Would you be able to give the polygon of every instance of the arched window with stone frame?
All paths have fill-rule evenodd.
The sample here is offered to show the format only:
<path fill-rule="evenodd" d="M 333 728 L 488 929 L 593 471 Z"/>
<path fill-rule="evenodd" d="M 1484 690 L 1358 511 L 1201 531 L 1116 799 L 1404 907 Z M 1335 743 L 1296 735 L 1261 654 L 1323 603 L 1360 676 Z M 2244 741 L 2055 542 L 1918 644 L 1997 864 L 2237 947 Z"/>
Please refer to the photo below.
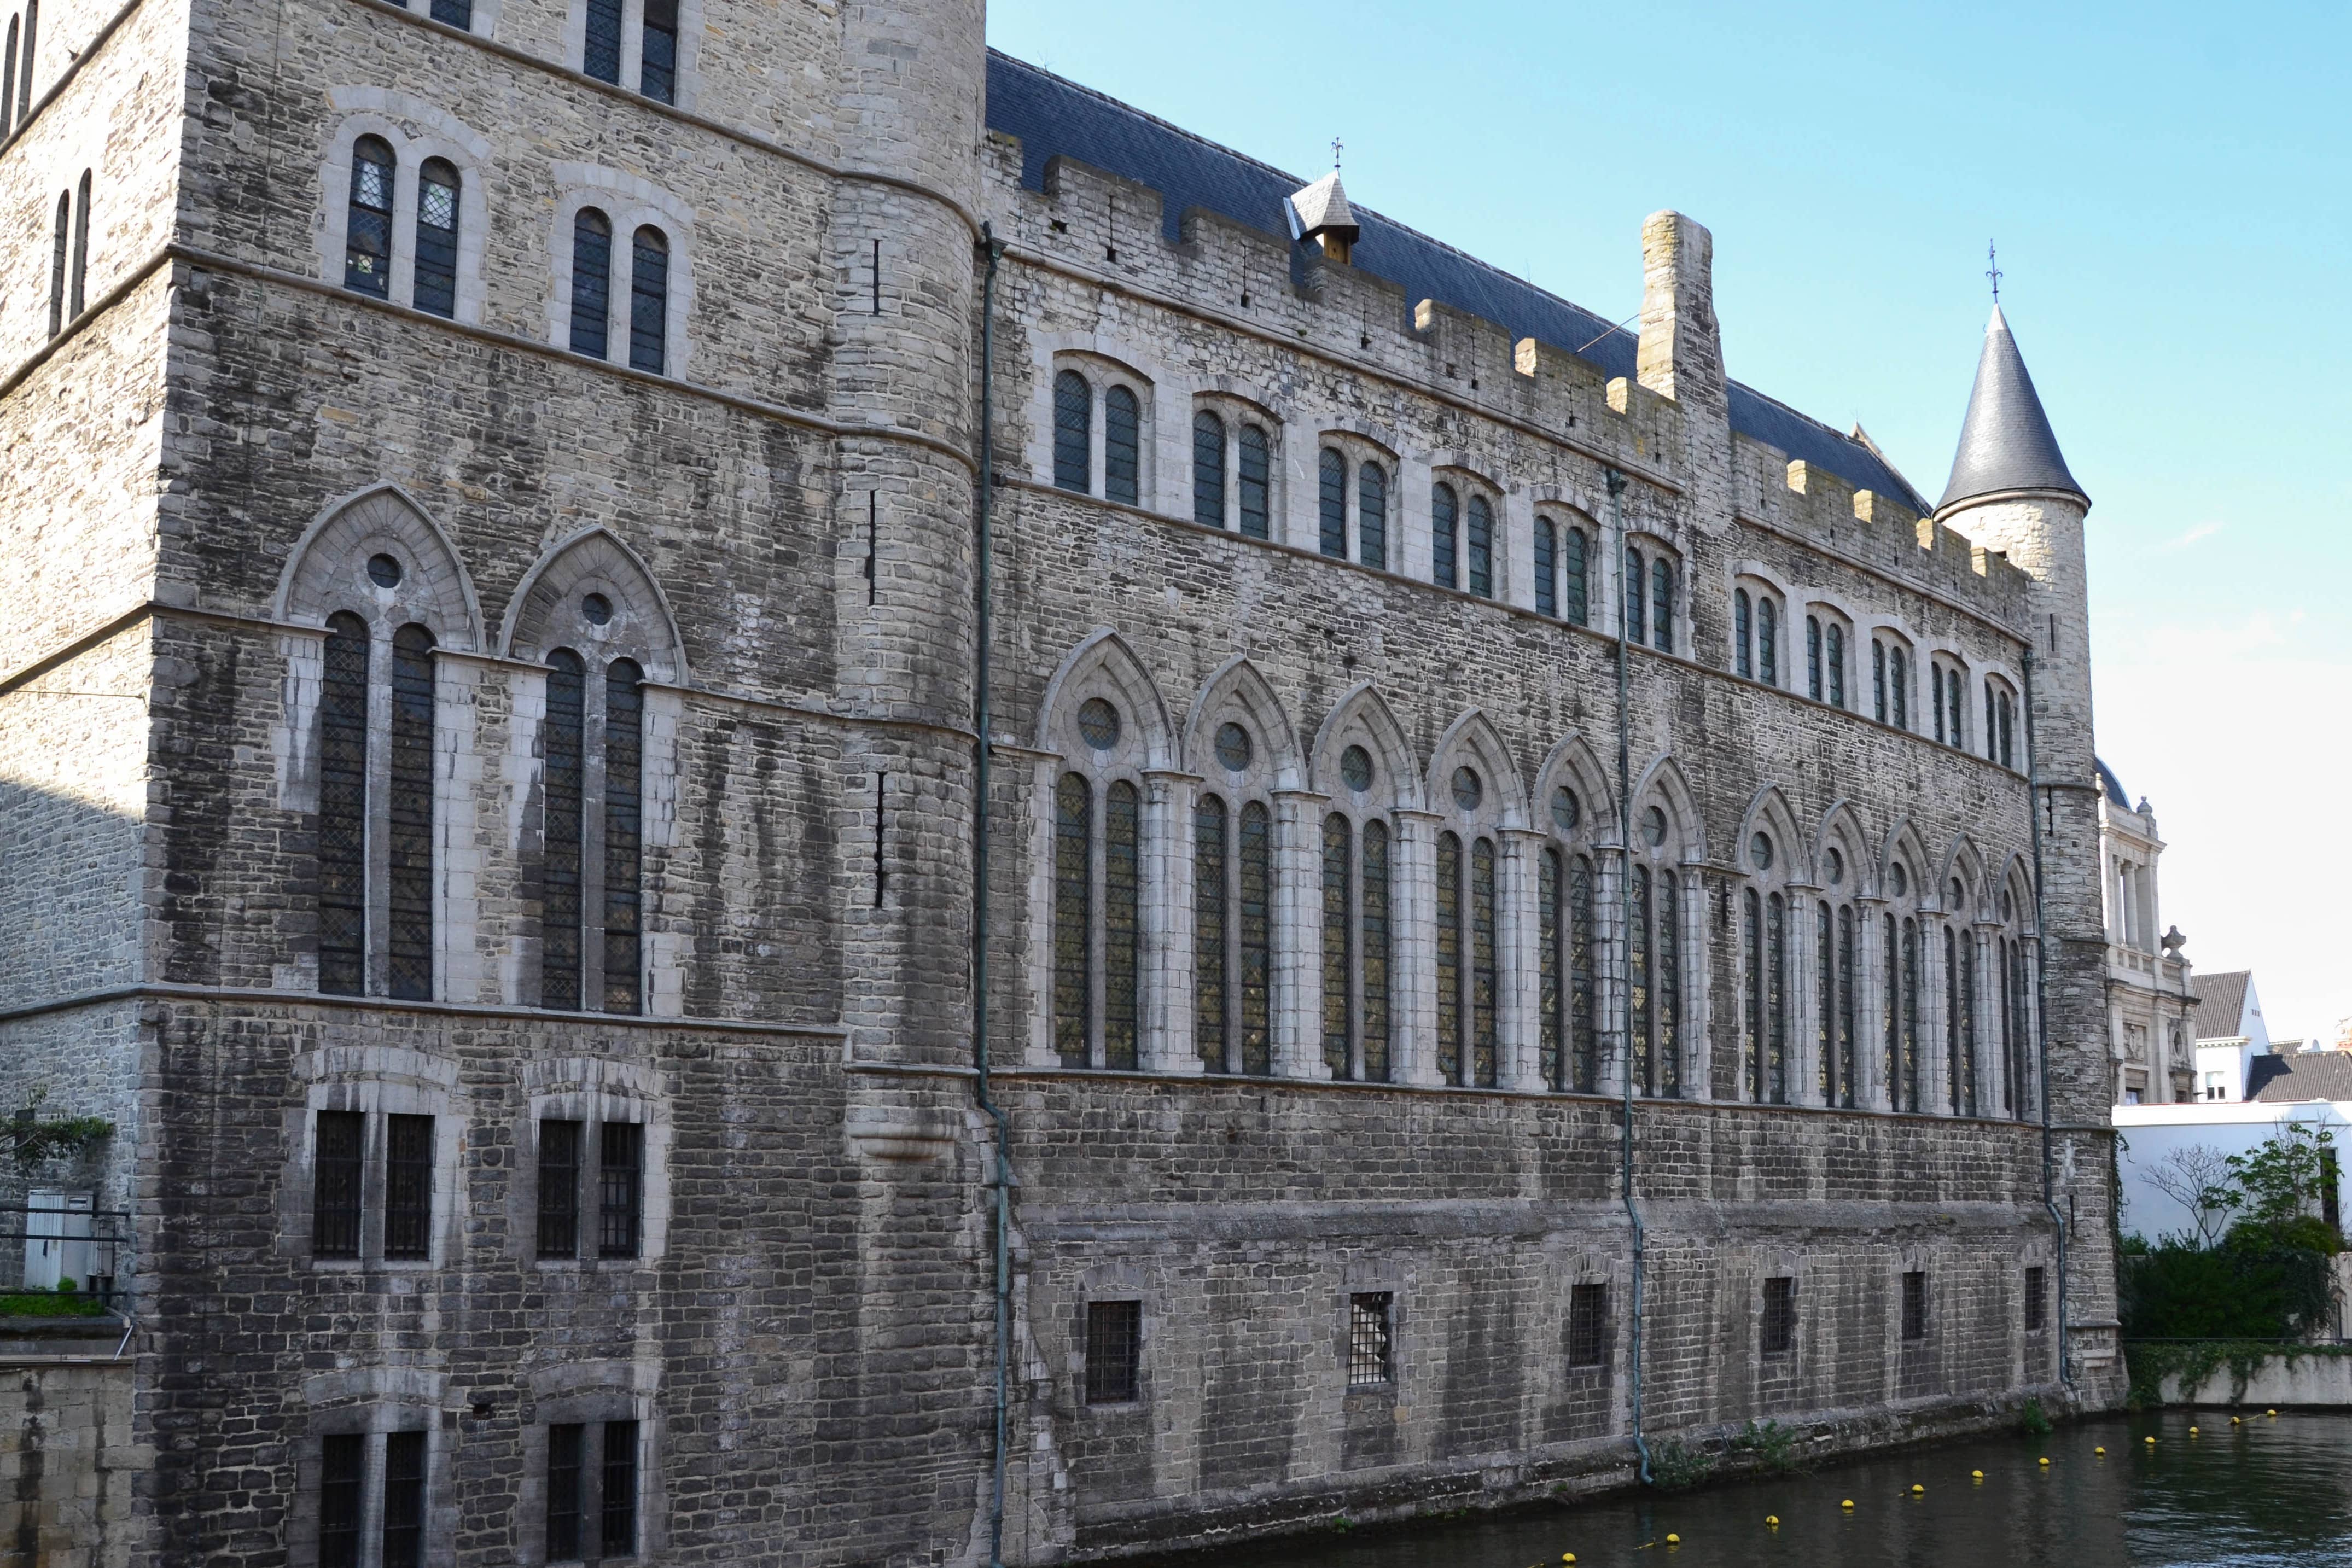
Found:
<path fill-rule="evenodd" d="M 1983 727 L 1986 758 L 2006 768 L 2016 769 L 2017 701 L 2014 688 L 2004 675 L 1988 674 L 1983 681 Z"/>
<path fill-rule="evenodd" d="M 1276 965 L 1284 934 L 1279 928 L 1278 792 L 1297 789 L 1301 768 L 1289 719 L 1265 676 L 1247 659 L 1234 658 L 1210 678 L 1194 705 L 1186 731 L 1186 756 L 1199 781 L 1192 799 L 1190 831 L 1192 921 L 1192 988 L 1193 1043 L 1203 1071 L 1264 1076 L 1277 1071 L 1276 1051 Z"/>
<path fill-rule="evenodd" d="M 670 770 L 667 726 L 648 725 L 654 701 L 675 705 L 660 689 L 684 684 L 685 660 L 673 616 L 648 569 L 616 534 L 598 528 L 562 540 L 532 567 L 519 590 L 504 640 L 509 657 L 546 670 L 539 726 L 540 806 L 535 862 L 525 866 L 526 903 L 537 905 L 536 973 L 525 980 L 526 998 L 550 1009 L 634 1014 L 649 1011 L 652 965 L 646 921 L 652 783 Z"/>
<path fill-rule="evenodd" d="M 1054 483 L 1056 487 L 1083 494 L 1091 492 L 1093 390 L 1086 376 L 1075 369 L 1063 369 L 1055 374 L 1054 382 Z"/>
<path fill-rule="evenodd" d="M 393 250 L 393 219 L 396 167 L 394 151 L 384 138 L 371 134 L 357 138 L 352 146 L 344 228 L 345 236 L 343 286 L 352 291 L 379 298 L 389 298 Z"/>
<path fill-rule="evenodd" d="M 1192 425 L 1192 467 L 1193 520 L 1203 526 L 1223 529 L 1227 527 L 1227 431 L 1224 420 L 1213 410 L 1201 407 L 1194 412 Z"/>
<path fill-rule="evenodd" d="M 446 159 L 434 158 L 424 161 L 419 172 L 413 301 L 417 309 L 449 319 L 456 315 L 458 267 L 462 175 Z"/>
<path fill-rule="evenodd" d="M 1816 602 L 1806 608 L 1808 695 L 1839 709 L 1850 708 L 1853 674 L 1848 659 L 1853 638 L 1850 625 L 1843 614 L 1827 603 Z"/>
<path fill-rule="evenodd" d="M 1692 1078 L 1691 1042 L 1705 1039 L 1690 1014 L 1693 975 L 1704 973 L 1692 948 L 1688 888 L 1682 869 L 1687 859 L 1705 854 L 1688 788 L 1670 759 L 1661 759 L 1636 788 L 1623 893 L 1623 972 L 1631 1034 L 1626 1052 L 1637 1094 L 1669 1097 L 1707 1092 L 1703 1061 Z"/>
<path fill-rule="evenodd" d="M 388 486 L 338 501 L 313 522 L 290 553 L 276 601 L 276 618 L 295 629 L 286 640 L 294 672 L 283 800 L 313 823 L 312 887 L 318 931 L 307 958 L 321 992 L 422 1000 L 443 995 L 441 935 L 448 925 L 440 876 L 444 771 L 436 759 L 461 744 L 466 705 L 441 693 L 440 653 L 480 650 L 479 616 L 470 582 L 445 534 L 412 499 Z"/>
<path fill-rule="evenodd" d="M 1537 612 L 1578 625 L 1590 625 L 1590 580 L 1592 542 L 1597 531 L 1581 514 L 1547 509 L 1538 514 L 1535 528 L 1534 585 Z"/>
<path fill-rule="evenodd" d="M 1093 351 L 1068 350 L 1054 354 L 1048 392 L 1052 441 L 1049 459 L 1055 486 L 1070 492 L 1093 495 L 1121 505 L 1154 506 L 1154 398 L 1152 382 L 1130 365 Z M 1040 407 L 1041 429 L 1046 423 L 1048 409 Z"/>
<path fill-rule="evenodd" d="M 1460 588 L 1460 555 L 1461 506 L 1459 494 L 1454 484 L 1442 479 L 1433 484 L 1431 507 L 1432 552 L 1432 581 L 1442 588 L 1454 589 Z"/>
<path fill-rule="evenodd" d="M 2031 879 L 2021 857 L 2013 857 L 2001 883 L 1995 910 L 2000 923 L 1994 956 L 1997 970 L 1994 995 L 1999 1016 L 2001 1095 L 1999 1113 L 2021 1120 L 2031 1120 L 2039 1114 L 2037 1009 L 2035 977 L 2039 955 Z"/>
<path fill-rule="evenodd" d="M 1324 1068 L 1334 1078 L 1385 1082 L 1403 1076 L 1403 915 L 1412 904 L 1403 883 L 1405 850 L 1398 811 L 1417 808 L 1423 796 L 1420 771 L 1401 726 L 1377 692 L 1364 685 L 1345 695 L 1320 727 L 1311 754 L 1313 789 L 1325 799 L 1318 848 L 1319 880 L 1318 1017 Z"/>
<path fill-rule="evenodd" d="M 1238 531 L 1242 537 L 1264 540 L 1272 538 L 1276 466 L 1274 432 L 1280 423 L 1260 407 L 1226 395 L 1196 403 L 1193 416 L 1192 476 L 1194 520 L 1205 526 Z"/>
<path fill-rule="evenodd" d="M 1890 1109 L 1916 1113 L 1929 1108 L 1927 1092 L 1936 1068 L 1926 1030 L 1932 1010 L 1925 993 L 1930 963 L 1927 945 L 1932 936 L 1920 910 L 1925 893 L 1919 868 L 1927 862 L 1912 836 L 1900 829 L 1888 850 L 1881 875 L 1883 936 L 1881 946 L 1881 978 L 1883 1060 Z"/>
<path fill-rule="evenodd" d="M 1927 664 L 1927 682 L 1931 689 L 1930 706 L 1933 716 L 1933 734 L 1937 742 L 1965 749 L 1968 746 L 1968 695 L 1970 686 L 1964 665 L 1952 654 L 1933 654 Z"/>
<path fill-rule="evenodd" d="M 679 104 L 692 61 L 699 7 L 692 0 L 586 0 L 572 9 L 569 37 L 581 71 L 586 76 L 634 90 L 659 103 Z M 435 0 L 436 15 L 446 0 Z"/>
<path fill-rule="evenodd" d="M 663 375 L 668 371 L 667 323 L 671 281 L 671 239 L 660 227 L 649 224 L 637 226 L 632 238 L 630 298 L 628 322 L 630 368 L 652 374 Z"/>
<path fill-rule="evenodd" d="M 1825 815 L 1814 852 L 1818 890 L 1813 915 L 1814 1034 L 1816 1056 L 1814 1087 L 1818 1103 L 1851 1109 L 1868 1103 L 1872 1074 L 1866 1051 L 1865 964 L 1871 935 L 1869 908 L 1855 902 L 1864 892 L 1870 861 L 1862 829 L 1850 806 L 1841 801 Z"/>
<path fill-rule="evenodd" d="M 1126 643 L 1106 627 L 1088 637 L 1066 661 L 1048 689 L 1038 748 L 1054 759 L 1040 764 L 1041 842 L 1046 861 L 1043 994 L 1048 998 L 1046 1052 L 1065 1067 L 1135 1071 L 1146 1065 L 1147 983 L 1157 967 L 1148 961 L 1146 905 L 1164 903 L 1164 890 L 1151 882 L 1146 831 L 1170 832 L 1173 824 L 1146 820 L 1165 811 L 1165 791 L 1154 804 L 1152 777 L 1175 771 L 1174 735 L 1156 686 Z"/>
<path fill-rule="evenodd" d="M 1943 925 L 1947 1074 L 1950 1089 L 1949 1109 L 1953 1114 L 1972 1117 L 1979 1114 L 1979 1040 L 1977 1029 L 1977 945 L 1970 898 L 1960 877 L 1949 878 L 1945 888 Z"/>
<path fill-rule="evenodd" d="M 1811 883 L 1805 850 L 1784 799 L 1777 789 L 1768 787 L 1751 806 L 1743 823 L 1740 852 L 1746 882 L 1740 894 L 1741 927 L 1742 1092 L 1753 1103 L 1801 1103 L 1813 1098 L 1802 1069 L 1808 1051 L 1799 1034 L 1801 975 L 1805 955 L 1804 908 L 1793 886 Z"/>
<path fill-rule="evenodd" d="M 1597 758 L 1580 737 L 1571 737 L 1558 746 L 1540 771 L 1534 803 L 1536 825 L 1545 835 L 1538 854 L 1537 1073 L 1549 1089 L 1596 1093 L 1602 1088 L 1602 1036 L 1612 1031 L 1602 1011 L 1608 996 L 1607 889 L 1600 870 L 1616 843 L 1615 807 Z"/>
<path fill-rule="evenodd" d="M 1358 560 L 1363 565 L 1381 570 L 1388 569 L 1392 485 L 1389 466 L 1376 458 L 1365 458 L 1358 464 L 1356 479 L 1357 497 Z"/>
<path fill-rule="evenodd" d="M 1436 980 L 1435 1057 L 1438 1075 L 1447 1083 L 1466 1087 L 1495 1087 L 1521 1078 L 1507 1058 L 1523 1032 L 1514 993 L 1518 977 L 1508 904 L 1528 825 L 1522 780 L 1507 748 L 1485 715 L 1474 710 L 1454 720 L 1433 751 L 1423 791 L 1437 817 L 1433 897 Z"/>

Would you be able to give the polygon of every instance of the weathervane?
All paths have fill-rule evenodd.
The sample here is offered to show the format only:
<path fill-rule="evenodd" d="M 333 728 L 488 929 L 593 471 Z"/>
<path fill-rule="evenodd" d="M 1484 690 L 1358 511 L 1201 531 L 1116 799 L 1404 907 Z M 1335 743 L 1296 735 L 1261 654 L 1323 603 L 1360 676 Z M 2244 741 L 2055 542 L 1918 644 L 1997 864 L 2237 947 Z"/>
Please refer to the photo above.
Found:
<path fill-rule="evenodd" d="M 1990 282 L 1993 302 L 1998 305 L 2000 278 L 2004 276 L 1997 264 L 1997 254 L 1993 243 L 1989 239 L 1988 247 L 1989 268 L 1986 275 Z"/>
<path fill-rule="evenodd" d="M 1340 168 L 1342 152 L 1344 144 L 1340 139 L 1335 138 L 1330 144 L 1333 152 L 1335 172 Z"/>

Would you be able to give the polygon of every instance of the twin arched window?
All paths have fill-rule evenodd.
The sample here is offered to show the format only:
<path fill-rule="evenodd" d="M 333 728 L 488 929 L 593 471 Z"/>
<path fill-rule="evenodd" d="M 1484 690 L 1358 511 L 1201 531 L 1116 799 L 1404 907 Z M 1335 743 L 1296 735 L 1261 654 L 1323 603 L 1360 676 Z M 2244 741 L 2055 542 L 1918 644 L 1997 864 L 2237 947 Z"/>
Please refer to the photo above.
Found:
<path fill-rule="evenodd" d="M 1857 1103 L 1856 962 L 1859 930 L 1854 906 L 1848 902 L 1819 900 L 1816 910 L 1816 952 L 1819 1051 L 1818 1092 L 1822 1104 L 1853 1108 Z M 1832 886 L 1843 881 L 1843 856 L 1834 849 L 1829 852 Z"/>
<path fill-rule="evenodd" d="M 584 206 L 574 215 L 570 344 L 572 351 L 600 360 L 609 359 L 614 301 L 614 230 L 610 218 L 600 209 Z M 628 361 L 631 368 L 657 375 L 666 373 L 670 248 L 667 237 L 658 227 L 641 225 L 631 238 L 627 316 Z"/>
<path fill-rule="evenodd" d="M 676 103 L 679 30 L 678 0 L 645 0 L 639 40 L 637 89 L 644 96 L 666 103 Z M 619 86 L 623 85 L 623 63 L 625 51 L 625 14 L 623 0 L 587 0 L 582 69 L 584 75 Z"/>
<path fill-rule="evenodd" d="M 1743 678 L 1760 680 L 1764 685 L 1780 685 L 1780 627 L 1782 616 L 1778 598 L 1769 592 L 1759 591 L 1752 595 L 1747 588 L 1735 588 L 1735 654 L 1737 673 Z"/>
<path fill-rule="evenodd" d="M 1913 900 L 1913 879 L 1904 861 L 1895 858 L 1888 864 L 1888 909 L 1884 916 L 1885 1042 L 1889 1108 L 1916 1113 L 1922 1109 L 1920 1058 L 1922 1052 L 1920 994 L 1924 969 L 1921 925 Z"/>
<path fill-rule="evenodd" d="M 1874 637 L 1872 643 L 1874 714 L 1876 720 L 1901 729 L 1909 730 L 1910 655 L 1903 644 Z"/>
<path fill-rule="evenodd" d="M 1248 780 L 1258 747 L 1246 727 L 1228 720 L 1216 732 L 1213 749 L 1233 796 L 1206 790 L 1195 800 L 1193 827 L 1195 930 L 1194 1019 L 1197 1047 L 1206 1071 L 1264 1075 L 1272 1072 L 1271 995 L 1275 909 L 1273 819 L 1270 805 Z"/>
<path fill-rule="evenodd" d="M 1744 894 L 1743 935 L 1747 980 L 1744 1012 L 1748 1089 L 1752 1101 L 1785 1104 L 1790 1100 L 1791 924 L 1793 912 L 1790 900 L 1777 884 L 1783 879 L 1778 864 L 1786 854 L 1769 831 L 1754 832 L 1748 851 L 1754 877 Z"/>
<path fill-rule="evenodd" d="M 1999 971 L 1998 998 L 2002 1059 L 2002 1111 L 2021 1120 L 2032 1115 L 2033 1040 L 2031 957 L 2023 927 L 2021 889 L 2014 888 L 2001 895 L 2003 928 L 1995 944 L 1993 956 Z"/>
<path fill-rule="evenodd" d="M 1683 974 L 1682 894 L 1675 866 L 1675 836 L 1664 805 L 1653 803 L 1635 821 L 1637 842 L 1629 860 L 1627 906 L 1627 970 L 1632 1018 L 1632 1066 L 1637 1093 L 1677 1097 L 1682 1092 L 1681 1029 Z"/>
<path fill-rule="evenodd" d="M 548 658 L 542 856 L 541 1006 L 631 1014 L 643 1011 L 641 892 L 643 830 L 644 673 L 633 660 L 617 659 L 597 670 L 571 648 L 558 648 Z M 610 618 L 609 602 L 594 593 L 586 599 L 588 619 Z"/>
<path fill-rule="evenodd" d="M 1538 870 L 1539 1071 L 1548 1086 L 1592 1093 L 1599 1089 L 1595 907 L 1596 879 L 1593 862 L 1583 843 L 1584 804 L 1574 787 L 1563 783 L 1554 789 L 1549 808 L 1555 833 L 1540 852 Z"/>
<path fill-rule="evenodd" d="M 380 994 L 404 999 L 430 999 L 434 986 L 434 816 L 435 639 L 425 627 L 411 622 L 393 632 L 388 652 L 389 718 L 381 768 L 373 754 L 380 740 L 370 719 L 377 654 L 368 623 L 351 612 L 337 612 L 327 620 L 317 738 L 320 780 L 316 852 L 319 893 L 318 988 L 329 994 Z M 382 587 L 396 583 L 401 568 L 390 556 L 377 556 L 368 571 Z M 376 919 L 386 922 L 383 941 L 371 940 Z M 380 787 L 387 808 L 379 815 L 371 808 Z M 381 848 L 373 841 L 372 821 L 384 825 Z"/>
<path fill-rule="evenodd" d="M 2006 768 L 2014 768 L 2014 699 L 2005 685 L 1988 676 L 1984 684 L 1984 728 L 1988 759 Z"/>
<path fill-rule="evenodd" d="M 1357 465 L 1355 479 L 1357 559 L 1363 565 L 1384 570 L 1388 565 L 1386 547 L 1390 482 L 1385 468 L 1370 459 Z M 1349 459 L 1336 448 L 1325 447 L 1318 460 L 1319 547 L 1324 556 L 1345 559 L 1348 554 L 1349 492 Z"/>
<path fill-rule="evenodd" d="M 1808 694 L 1812 699 L 1843 709 L 1848 706 L 1847 636 L 1843 624 L 1833 619 L 1825 621 L 1819 614 L 1808 614 L 1806 621 Z"/>
<path fill-rule="evenodd" d="M 1633 643 L 1646 643 L 1667 653 L 1675 651 L 1674 619 L 1675 568 L 1664 549 L 1658 549 L 1654 557 L 1645 558 L 1643 549 L 1629 544 L 1625 550 L 1625 589 L 1628 638 Z"/>
<path fill-rule="evenodd" d="M 92 194 L 92 173 L 85 170 L 75 192 L 60 193 L 56 208 L 48 329 L 51 338 L 81 314 L 85 307 L 90 203 Z"/>
<path fill-rule="evenodd" d="M 1092 449 L 1093 389 L 1086 376 L 1074 370 L 1064 370 L 1055 376 L 1054 393 L 1055 440 L 1054 444 L 1055 485 L 1077 493 L 1092 493 Z M 1141 504 L 1141 401 L 1129 387 L 1112 382 L 1105 391 L 1103 401 L 1105 497 L 1127 505 Z"/>
<path fill-rule="evenodd" d="M 1576 625 L 1589 625 L 1589 586 L 1590 535 L 1580 526 L 1540 516 L 1536 520 L 1534 537 L 1536 610 L 1541 614 L 1558 617 Z"/>
<path fill-rule="evenodd" d="M 1263 540 L 1270 537 L 1271 497 L 1271 442 L 1265 427 L 1252 421 L 1240 421 L 1237 442 L 1229 442 L 1225 419 L 1205 408 L 1196 412 L 1193 423 L 1193 475 L 1195 522 L 1222 529 L 1228 527 L 1228 514 L 1237 514 L 1240 534 Z M 1234 455 L 1229 486 L 1229 450 Z"/>
<path fill-rule="evenodd" d="M 1491 597 L 1493 590 L 1493 508 L 1486 497 L 1473 489 L 1464 502 L 1452 485 L 1441 481 L 1432 491 L 1432 550 L 1433 581 L 1442 587 L 1463 590 L 1480 597 Z"/>
<path fill-rule="evenodd" d="M 1957 747 L 1965 747 L 1967 681 L 1958 665 L 1937 664 L 1931 661 L 1928 678 L 1931 688 L 1935 739 Z"/>
<path fill-rule="evenodd" d="M 347 201 L 344 286 L 352 291 L 379 298 L 390 299 L 395 231 L 396 159 L 389 144 L 380 137 L 366 134 L 354 141 Z M 419 170 L 412 301 L 415 308 L 446 318 L 455 317 L 460 216 L 461 176 L 445 159 L 427 159 Z"/>
<path fill-rule="evenodd" d="M 9 136 L 28 119 L 34 106 L 34 69 L 38 0 L 28 0 L 20 17 L 10 18 L 5 36 L 5 62 L 0 62 L 0 140 Z"/>
<path fill-rule="evenodd" d="M 1496 1011 L 1498 997 L 1496 843 L 1490 836 L 1465 836 L 1451 830 L 1439 833 L 1436 852 L 1437 1067 L 1446 1083 L 1490 1087 L 1496 1083 Z"/>
<path fill-rule="evenodd" d="M 1054 938 L 1053 1025 L 1055 1048 L 1065 1066 L 1133 1070 L 1139 1065 L 1141 975 L 1141 794 L 1136 779 L 1111 771 L 1129 728 L 1118 706 L 1097 695 L 1080 704 L 1075 716 L 1076 737 L 1090 766 L 1063 772 L 1054 796 Z"/>

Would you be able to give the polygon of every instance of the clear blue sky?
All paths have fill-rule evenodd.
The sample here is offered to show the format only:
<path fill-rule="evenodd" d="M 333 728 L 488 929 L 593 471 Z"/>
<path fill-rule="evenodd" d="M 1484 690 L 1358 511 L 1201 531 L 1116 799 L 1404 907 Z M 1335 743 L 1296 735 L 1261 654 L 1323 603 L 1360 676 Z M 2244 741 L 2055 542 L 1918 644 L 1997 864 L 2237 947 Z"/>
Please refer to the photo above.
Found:
<path fill-rule="evenodd" d="M 2352 1006 L 2352 852 L 2331 811 L 2352 754 L 2352 556 L 2343 464 L 2352 344 L 2344 60 L 2352 57 L 2352 8 L 2294 5 L 1585 5 L 1485 0 L 1440 6 L 1299 0 L 1107 5 L 1097 0 L 992 0 L 994 45 L 1301 175 L 1319 173 L 1341 136 L 1350 196 L 1616 320 L 1639 306 L 1639 223 L 1670 205 L 1708 225 L 1730 373 L 1840 427 L 1857 419 L 1931 498 L 1947 476 L 1987 312 L 1986 240 L 1999 240 L 2005 306 L 2075 474 L 2094 497 L 2091 549 L 2100 748 L 2134 793 L 2149 796 L 2167 840 L 2161 911 L 2202 969 L 2253 968 L 2274 1036 L 2330 1032 Z"/>

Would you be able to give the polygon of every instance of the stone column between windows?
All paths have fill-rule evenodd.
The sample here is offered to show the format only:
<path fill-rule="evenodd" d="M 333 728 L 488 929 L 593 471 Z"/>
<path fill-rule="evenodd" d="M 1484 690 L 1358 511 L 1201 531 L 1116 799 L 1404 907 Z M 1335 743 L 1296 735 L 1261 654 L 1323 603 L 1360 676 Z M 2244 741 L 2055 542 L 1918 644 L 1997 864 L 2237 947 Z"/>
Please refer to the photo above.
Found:
<path fill-rule="evenodd" d="M 1549 1089 L 1541 1071 L 1539 1043 L 1541 1019 L 1541 938 L 1539 858 L 1548 841 L 1545 834 L 1528 829 L 1500 829 L 1496 835 L 1498 842 L 1497 978 L 1498 1087 L 1533 1094 Z"/>
<path fill-rule="evenodd" d="M 1886 950 L 1884 926 L 1889 910 L 1883 899 L 1859 894 L 1853 901 L 1857 924 L 1854 966 L 1856 1096 L 1857 1107 L 1885 1111 L 1893 1109 L 1893 1088 L 1887 1071 L 1887 1007 L 1895 956 Z"/>
<path fill-rule="evenodd" d="M 1204 1070 L 1194 1040 L 1194 867 L 1189 830 L 1200 778 L 1173 770 L 1150 770 L 1144 774 L 1145 795 L 1142 828 L 1144 1016 L 1138 1066 L 1150 1072 L 1199 1074 Z"/>
<path fill-rule="evenodd" d="M 1435 842 L 1440 817 L 1424 810 L 1399 808 L 1393 813 L 1396 833 L 1391 903 L 1395 1034 L 1391 1045 L 1392 1082 L 1410 1085 L 1434 1086 L 1444 1083 L 1435 1062 L 1436 983 L 1434 930 Z"/>
<path fill-rule="evenodd" d="M 1392 512 L 1391 570 L 1421 581 L 1433 581 L 1433 550 L 1431 493 L 1435 479 L 1430 463 L 1401 455 L 1398 465 L 1397 493 Z"/>
<path fill-rule="evenodd" d="M 1275 434 L 1280 446 L 1276 457 L 1280 477 L 1276 496 L 1271 497 L 1269 528 L 1274 542 L 1309 551 L 1316 550 L 1319 524 L 1319 426 L 1294 420 L 1284 423 Z"/>
<path fill-rule="evenodd" d="M 1623 1095 L 1630 1057 L 1624 1026 L 1630 956 L 1623 915 L 1623 900 L 1627 862 L 1622 847 L 1603 845 L 1594 848 L 1595 883 L 1592 944 L 1595 1002 L 1596 1090 L 1613 1098 Z"/>
<path fill-rule="evenodd" d="M 1321 1051 L 1321 916 L 1320 830 L 1329 796 L 1302 789 L 1274 790 L 1274 878 L 1271 1066 L 1277 1077 L 1321 1080 L 1333 1076 Z"/>
<path fill-rule="evenodd" d="M 1533 587 L 1533 530 L 1535 503 L 1531 493 L 1515 488 L 1503 492 L 1496 512 L 1493 547 L 1493 595 L 1498 601 L 1529 611 L 1535 608 Z"/>

